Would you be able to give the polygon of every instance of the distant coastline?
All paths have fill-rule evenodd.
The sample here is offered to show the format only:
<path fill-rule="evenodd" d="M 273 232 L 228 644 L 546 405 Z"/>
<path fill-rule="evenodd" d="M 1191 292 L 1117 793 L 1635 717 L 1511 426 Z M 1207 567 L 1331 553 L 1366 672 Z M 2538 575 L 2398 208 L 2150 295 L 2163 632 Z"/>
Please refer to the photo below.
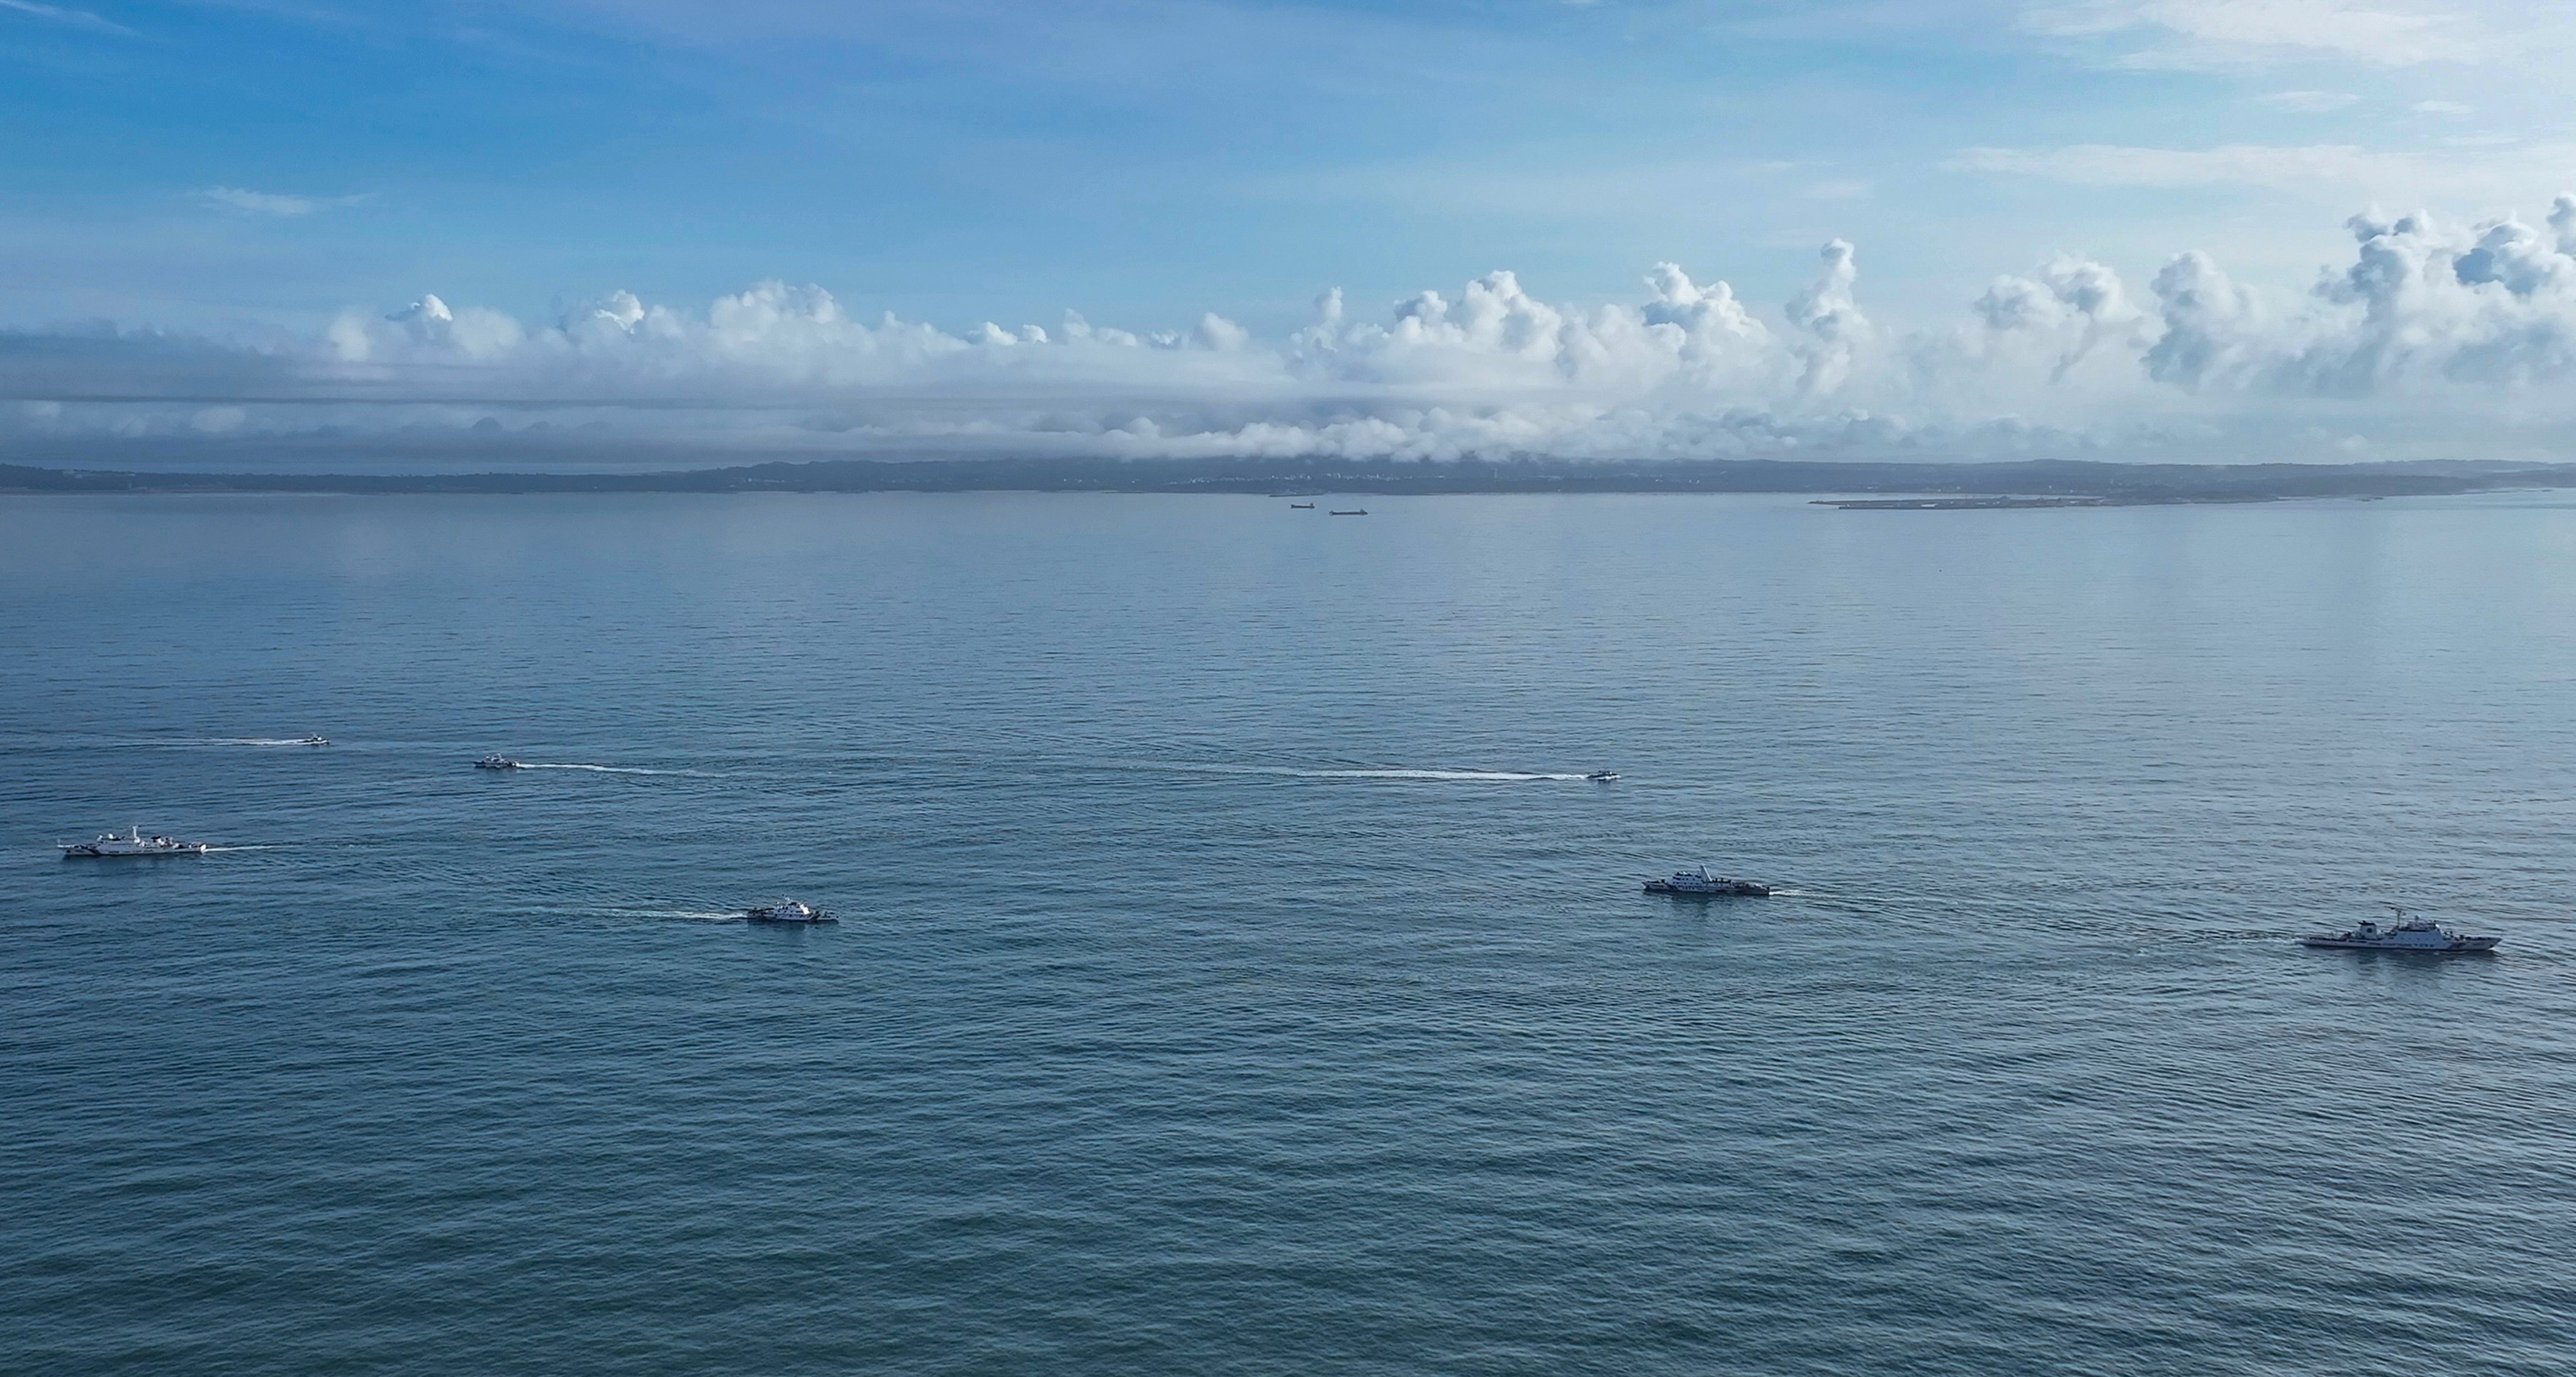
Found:
<path fill-rule="evenodd" d="M 578 493 L 911 492 L 1010 491 L 1257 494 L 1758 493 L 1845 495 L 1825 504 L 1864 510 L 1936 510 L 2272 501 L 2305 498 L 2373 498 L 2455 494 L 2502 489 L 2576 487 L 2576 464 L 2458 461 L 2369 464 L 2134 464 L 2061 460 L 1967 463 L 1770 460 L 1628 461 L 1095 460 L 938 458 L 913 460 L 819 460 L 629 473 L 314 474 L 239 472 L 141 472 L 0 464 L 0 492 L 32 494 L 99 493 L 570 494 Z"/>

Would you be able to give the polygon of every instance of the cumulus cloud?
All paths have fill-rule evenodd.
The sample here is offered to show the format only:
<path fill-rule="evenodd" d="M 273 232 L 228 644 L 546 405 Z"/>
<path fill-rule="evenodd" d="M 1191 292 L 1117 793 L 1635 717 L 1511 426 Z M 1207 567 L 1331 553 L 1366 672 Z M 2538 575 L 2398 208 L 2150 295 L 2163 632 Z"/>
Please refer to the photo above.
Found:
<path fill-rule="evenodd" d="M 2324 274 L 2298 309 L 2276 317 L 2205 255 L 2183 254 L 2158 275 L 2153 285 L 2165 331 L 2144 358 L 2151 378 L 2187 388 L 2221 387 L 2263 395 L 2364 400 L 2462 394 L 2527 405 L 2536 389 L 2554 389 L 2576 380 L 2576 196 L 2560 195 L 2540 228 L 2510 217 L 2465 226 L 2447 224 L 2422 211 L 2402 216 L 2356 215 L 2347 223 L 2356 245 L 2350 266 Z"/>
<path fill-rule="evenodd" d="M 2576 450 L 2576 194 L 2562 195 L 2542 215 L 2453 222 L 2425 213 L 2352 216 L 2348 252 L 2302 291 L 2242 282 L 2208 253 L 2181 251 L 2133 285 L 2107 263 L 2066 253 L 1990 279 L 1948 322 L 1896 329 L 1864 309 L 1863 253 L 1847 240 L 1822 245 L 1810 283 L 1773 307 L 1745 302 L 1728 283 L 1668 262 L 1652 265 L 1624 302 L 1548 301 L 1508 270 L 1365 309 L 1328 290 L 1302 328 L 1266 338 L 1213 311 L 1177 329 L 1123 329 L 1068 312 L 1054 322 L 950 327 L 858 311 L 820 286 L 765 282 L 691 309 L 616 292 L 538 322 L 424 293 L 395 309 L 348 310 L 312 336 L 247 343 L 102 327 L 0 334 L 0 455 L 139 437 L 175 445 L 326 444 L 333 460 L 429 445 L 541 464 L 572 449 L 611 454 L 640 441 L 721 455 L 1000 452 L 1104 456 L 1598 456 L 2160 454 L 2256 458 L 2345 453 L 2485 453 Z"/>

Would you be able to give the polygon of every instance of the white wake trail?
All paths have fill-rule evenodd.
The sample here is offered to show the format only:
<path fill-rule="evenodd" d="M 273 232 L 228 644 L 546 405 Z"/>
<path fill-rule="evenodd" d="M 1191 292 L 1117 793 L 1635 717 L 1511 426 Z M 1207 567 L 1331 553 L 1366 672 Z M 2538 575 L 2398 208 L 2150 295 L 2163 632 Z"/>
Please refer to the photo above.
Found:
<path fill-rule="evenodd" d="M 1316 779 L 1398 780 L 1495 783 L 1585 780 L 1586 776 L 1578 773 L 1380 768 L 1356 769 L 1309 769 L 1288 767 L 1176 764 L 1145 767 L 1170 771 Z"/>

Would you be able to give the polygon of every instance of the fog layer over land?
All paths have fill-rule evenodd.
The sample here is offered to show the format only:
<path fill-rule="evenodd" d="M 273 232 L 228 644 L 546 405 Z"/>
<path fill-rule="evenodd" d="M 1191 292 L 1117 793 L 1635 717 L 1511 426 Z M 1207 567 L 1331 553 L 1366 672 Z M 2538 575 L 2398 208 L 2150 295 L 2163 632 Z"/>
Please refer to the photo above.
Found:
<path fill-rule="evenodd" d="M 2576 442 L 2576 196 L 2560 195 L 2534 220 L 2355 215 L 2349 254 L 2302 293 L 2256 291 L 2200 251 L 2179 252 L 2142 284 L 2086 258 L 2060 257 L 1991 279 L 1956 320 L 1933 328 L 1883 328 L 1865 307 L 1861 253 L 1842 239 L 1823 244 L 1813 283 L 1776 307 L 1757 306 L 1682 263 L 1652 264 L 1629 301 L 1575 306 L 1539 300 L 1508 270 L 1376 308 L 1324 293 L 1303 329 L 1266 339 L 1213 312 L 1184 329 L 1148 332 L 1095 324 L 1072 312 L 1047 323 L 949 328 L 863 312 L 821 287 L 764 282 L 695 309 L 614 294 L 540 323 L 426 294 L 396 311 L 350 309 L 316 334 L 226 338 L 105 325 L 0 333 L 0 452 L 39 462 L 157 465 L 254 445 L 283 466 L 618 466 L 620 447 L 641 440 L 755 455 L 1022 454 L 1162 459 L 1313 456 L 1352 459 L 2092 456 L 2149 459 L 2561 458 Z"/>

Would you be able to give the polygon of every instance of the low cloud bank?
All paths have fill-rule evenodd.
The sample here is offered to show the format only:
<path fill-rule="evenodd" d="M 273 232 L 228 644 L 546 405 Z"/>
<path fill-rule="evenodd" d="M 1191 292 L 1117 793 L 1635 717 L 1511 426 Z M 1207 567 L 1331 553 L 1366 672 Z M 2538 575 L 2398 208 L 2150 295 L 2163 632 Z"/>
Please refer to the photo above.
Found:
<path fill-rule="evenodd" d="M 1305 328 L 1267 340 L 1212 312 L 1185 329 L 1147 333 L 1098 325 L 1070 312 L 1053 324 L 951 328 L 854 312 L 823 288 L 767 282 L 690 311 L 616 294 L 541 324 L 427 295 L 397 311 L 348 311 L 315 337 L 253 342 L 120 329 L 0 332 L 0 457 L 112 461 L 138 440 L 165 454 L 199 443 L 327 453 L 340 465 L 444 454 L 461 463 L 592 461 L 636 440 L 769 455 L 1007 452 L 1118 457 L 2015 457 L 2564 457 L 2576 443 L 2576 195 L 2560 195 L 2542 217 L 2454 225 L 2425 214 L 2352 218 L 2353 254 L 2302 294 L 2258 292 L 2200 251 L 2179 253 L 2139 289 L 2102 263 L 2064 257 L 1995 279 L 1947 326 L 1894 331 L 1865 310 L 1861 253 L 1840 239 L 1823 246 L 1814 282 L 1775 311 L 1748 307 L 1727 284 L 1657 263 L 1630 302 L 1573 307 L 1534 298 L 1509 271 L 1363 313 L 1328 291 Z"/>

